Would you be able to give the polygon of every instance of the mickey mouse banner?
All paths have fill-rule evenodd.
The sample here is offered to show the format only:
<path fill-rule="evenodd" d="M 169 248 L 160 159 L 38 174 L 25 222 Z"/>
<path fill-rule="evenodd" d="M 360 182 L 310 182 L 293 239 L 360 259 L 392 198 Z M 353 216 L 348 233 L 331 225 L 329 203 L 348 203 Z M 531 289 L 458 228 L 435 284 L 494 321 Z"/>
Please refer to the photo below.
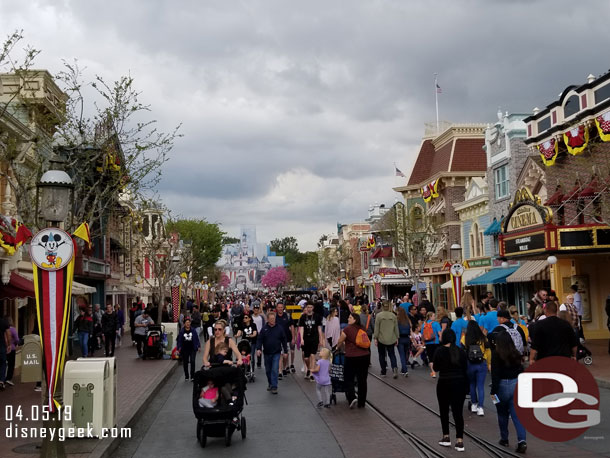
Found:
<path fill-rule="evenodd" d="M 610 111 L 609 111 L 595 118 L 595 123 L 600 137 L 602 141 L 606 142 L 610 141 Z"/>
<path fill-rule="evenodd" d="M 53 398 L 58 382 L 61 378 L 63 371 L 69 321 L 71 317 L 71 295 L 74 267 L 74 256 L 76 249 L 75 243 L 69 234 L 59 228 L 48 228 L 40 231 L 33 237 L 30 247 L 30 254 L 32 261 L 38 320 L 42 347 L 43 370 L 47 383 L 48 405 L 51 412 L 55 412 L 56 407 L 60 407 L 59 403 Z"/>
<path fill-rule="evenodd" d="M 461 306 L 462 277 L 464 271 L 464 267 L 461 263 L 456 263 L 450 266 L 450 271 L 452 286 L 452 291 L 454 303 L 456 308 Z"/>
<path fill-rule="evenodd" d="M 589 130 L 585 125 L 581 125 L 564 133 L 563 136 L 564 143 L 566 144 L 568 152 L 573 155 L 577 155 L 582 153 L 586 147 L 588 143 L 589 139 Z"/>
<path fill-rule="evenodd" d="M 537 145 L 537 149 L 539 150 L 543 162 L 546 166 L 550 166 L 554 165 L 556 159 L 558 154 L 558 144 L 555 139 L 550 139 L 541 144 Z"/>

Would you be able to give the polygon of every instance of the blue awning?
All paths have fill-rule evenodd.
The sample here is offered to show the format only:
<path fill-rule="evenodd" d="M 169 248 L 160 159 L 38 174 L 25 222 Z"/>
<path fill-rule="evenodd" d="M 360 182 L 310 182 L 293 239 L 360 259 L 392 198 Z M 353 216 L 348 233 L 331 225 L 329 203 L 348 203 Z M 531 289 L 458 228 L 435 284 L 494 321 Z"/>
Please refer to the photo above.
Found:
<path fill-rule="evenodd" d="M 467 282 L 467 285 L 480 285 L 495 284 L 506 283 L 506 278 L 517 270 L 520 266 L 512 266 L 507 268 L 496 268 L 489 271 L 482 275 L 471 280 Z"/>
<path fill-rule="evenodd" d="M 419 290 L 426 290 L 427 288 L 427 284 L 424 282 L 419 282 Z M 411 289 L 412 293 L 413 292 L 417 291 L 417 289 L 415 285 L 413 285 Z"/>
<path fill-rule="evenodd" d="M 489 236 L 497 235 L 501 233 L 501 223 L 496 220 L 498 219 L 494 218 L 492 222 L 488 228 L 484 231 L 484 235 Z"/>

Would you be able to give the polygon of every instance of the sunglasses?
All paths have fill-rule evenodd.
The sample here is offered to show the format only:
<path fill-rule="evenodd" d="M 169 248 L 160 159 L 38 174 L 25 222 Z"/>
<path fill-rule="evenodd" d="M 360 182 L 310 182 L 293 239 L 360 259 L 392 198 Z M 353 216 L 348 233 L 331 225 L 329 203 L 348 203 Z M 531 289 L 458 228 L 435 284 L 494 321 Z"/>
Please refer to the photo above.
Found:
<path fill-rule="evenodd" d="M 221 328 L 214 328 L 215 331 L 222 331 L 225 329 Z"/>

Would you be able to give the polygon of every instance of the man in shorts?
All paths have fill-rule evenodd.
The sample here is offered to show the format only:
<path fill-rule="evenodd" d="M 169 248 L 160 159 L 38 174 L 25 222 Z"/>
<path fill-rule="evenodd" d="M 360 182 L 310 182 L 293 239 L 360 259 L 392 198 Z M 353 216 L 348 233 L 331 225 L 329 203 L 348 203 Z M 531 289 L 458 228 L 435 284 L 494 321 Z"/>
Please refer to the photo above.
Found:
<path fill-rule="evenodd" d="M 295 347 L 294 330 L 294 326 L 288 313 L 285 312 L 283 303 L 278 303 L 276 307 L 276 318 L 277 324 L 283 328 L 286 334 L 286 338 L 292 357 L 292 362 L 294 362 L 294 351 Z M 280 360 L 280 369 L 278 378 L 281 380 L 283 377 L 288 375 L 290 371 L 295 373 L 294 363 L 289 368 L 288 363 L 288 352 L 284 352 Z"/>
<path fill-rule="evenodd" d="M 301 316 L 298 323 L 301 337 L 301 347 L 303 351 L 303 359 L 307 368 L 305 379 L 315 380 L 310 371 L 315 367 L 315 355 L 324 341 L 324 337 L 322 331 L 322 317 L 313 313 L 313 304 L 309 301 L 304 308 L 304 312 Z"/>

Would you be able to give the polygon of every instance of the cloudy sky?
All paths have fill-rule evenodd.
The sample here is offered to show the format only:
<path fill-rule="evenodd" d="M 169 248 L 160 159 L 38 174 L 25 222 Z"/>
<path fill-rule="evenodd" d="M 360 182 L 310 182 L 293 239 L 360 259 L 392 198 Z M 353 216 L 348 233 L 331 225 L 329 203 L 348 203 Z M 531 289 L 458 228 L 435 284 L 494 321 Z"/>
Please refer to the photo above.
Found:
<path fill-rule="evenodd" d="M 239 224 L 257 224 L 259 242 L 294 234 L 303 249 L 313 249 L 321 234 L 336 231 L 336 223 L 364 220 L 369 205 L 375 201 L 392 204 L 398 196 L 391 188 L 401 183 L 394 176 L 394 162 L 407 175 L 413 165 L 425 123 L 435 119 L 433 73 L 439 73 L 441 119 L 457 122 L 494 122 L 497 110 L 530 113 L 533 106 L 546 107 L 567 85 L 584 83 L 588 74 L 603 74 L 610 66 L 605 54 L 610 3 L 602 0 L 584 3 L 564 0 L 519 1 L 311 0 L 173 1 L 147 0 L 17 1 L 1 0 L 0 31 L 5 35 L 16 29 L 23 29 L 27 42 L 42 51 L 36 66 L 58 72 L 63 59 L 78 59 L 91 78 L 96 73 L 112 80 L 130 72 L 163 130 L 182 122 L 184 137 L 177 141 L 158 191 L 175 214 L 218 222 L 232 235 L 237 235 Z"/>

